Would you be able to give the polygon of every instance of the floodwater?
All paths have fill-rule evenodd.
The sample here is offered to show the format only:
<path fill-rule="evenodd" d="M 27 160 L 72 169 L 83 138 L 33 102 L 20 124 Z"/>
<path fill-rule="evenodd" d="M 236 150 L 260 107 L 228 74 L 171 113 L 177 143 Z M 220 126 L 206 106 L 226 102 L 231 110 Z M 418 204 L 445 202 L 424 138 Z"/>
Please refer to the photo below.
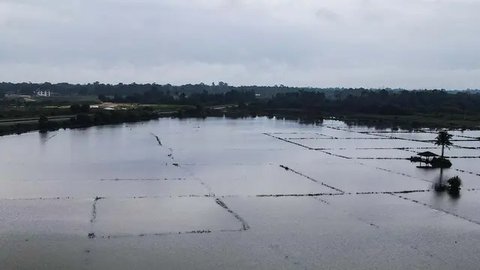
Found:
<path fill-rule="evenodd" d="M 205 119 L 163 119 L 141 123 L 58 131 L 45 134 L 33 133 L 0 137 L 0 269 L 454 269 L 477 269 L 480 264 L 480 150 L 479 131 L 452 131 L 454 146 L 446 151 L 454 166 L 443 171 L 443 178 L 458 176 L 464 181 L 459 197 L 433 191 L 433 185 L 440 179 L 440 171 L 420 169 L 405 159 L 421 151 L 441 152 L 432 142 L 436 133 L 428 130 L 417 132 L 382 130 L 359 126 L 348 126 L 342 122 L 329 120 L 316 124 L 305 124 L 280 119 L 256 118 L 240 119 L 209 118 Z"/>

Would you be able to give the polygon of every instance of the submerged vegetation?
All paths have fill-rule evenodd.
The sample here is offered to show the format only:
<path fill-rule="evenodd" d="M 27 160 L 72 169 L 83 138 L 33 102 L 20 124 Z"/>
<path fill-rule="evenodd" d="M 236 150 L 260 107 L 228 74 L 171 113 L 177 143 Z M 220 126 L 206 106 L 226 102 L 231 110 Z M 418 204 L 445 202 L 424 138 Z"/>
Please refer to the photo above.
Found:
<path fill-rule="evenodd" d="M 458 192 L 460 190 L 462 183 L 461 179 L 457 176 L 455 176 L 447 180 L 449 190 L 451 191 Z"/>
<path fill-rule="evenodd" d="M 153 107 L 148 106 L 122 110 L 91 109 L 88 107 L 83 106 L 84 109 L 77 111 L 75 106 L 71 106 L 69 114 L 60 115 L 48 114 L 49 110 L 41 111 L 38 118 L 34 117 L 9 119 L 0 122 L 0 135 L 13 134 L 17 134 L 34 130 L 38 130 L 41 132 L 51 131 L 64 128 L 81 128 L 100 125 L 115 124 L 132 122 L 145 121 L 159 118 L 164 113 L 168 113 L 168 111 L 163 110 Z"/>
<path fill-rule="evenodd" d="M 383 127 L 412 129 L 422 127 L 449 128 L 480 128 L 480 93 L 472 91 L 419 90 L 414 91 L 383 89 L 346 89 L 334 88 L 324 89 L 310 88 L 246 86 L 236 87 L 221 82 L 216 85 L 199 84 L 178 86 L 150 84 L 120 84 L 114 85 L 97 83 L 81 85 L 65 84 L 0 83 L 0 134 L 17 133 L 35 129 L 46 130 L 70 127 L 79 127 L 137 121 L 152 119 L 165 115 L 183 117 L 229 116 L 240 117 L 262 115 L 301 119 L 305 121 L 316 121 L 326 117 L 333 117 L 348 122 Z M 48 90 L 51 96 L 45 97 L 36 95 L 38 89 Z M 449 145 L 438 142 L 443 148 Z"/>
<path fill-rule="evenodd" d="M 456 176 L 452 177 L 446 181 L 446 185 L 442 180 L 442 179 L 437 183 L 434 184 L 434 188 L 435 192 L 440 193 L 447 191 L 447 192 L 452 198 L 457 199 L 460 197 L 460 192 L 462 184 L 462 180 L 459 176 Z"/>

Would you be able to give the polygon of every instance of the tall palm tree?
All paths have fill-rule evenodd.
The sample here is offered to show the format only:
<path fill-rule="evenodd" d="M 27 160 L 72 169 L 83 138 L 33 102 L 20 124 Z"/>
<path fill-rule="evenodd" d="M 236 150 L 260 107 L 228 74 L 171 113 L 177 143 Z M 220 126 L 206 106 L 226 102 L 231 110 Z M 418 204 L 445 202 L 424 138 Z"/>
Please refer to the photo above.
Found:
<path fill-rule="evenodd" d="M 444 151 L 445 145 L 448 149 L 452 144 L 453 143 L 449 140 L 454 136 L 445 131 L 440 131 L 438 134 L 438 135 L 435 140 L 436 140 L 435 143 L 437 145 L 441 145 L 442 147 L 441 158 L 444 159 Z"/>

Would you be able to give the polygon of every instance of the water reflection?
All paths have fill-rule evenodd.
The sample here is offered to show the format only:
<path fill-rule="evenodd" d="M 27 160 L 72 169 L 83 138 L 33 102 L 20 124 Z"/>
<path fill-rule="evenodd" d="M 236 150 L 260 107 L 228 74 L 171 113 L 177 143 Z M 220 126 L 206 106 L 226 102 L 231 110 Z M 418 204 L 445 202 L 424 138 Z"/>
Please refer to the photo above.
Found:
<path fill-rule="evenodd" d="M 40 137 L 40 142 L 43 146 L 48 140 L 48 132 L 40 132 L 38 133 Z"/>
<path fill-rule="evenodd" d="M 445 193 L 446 192 L 454 202 L 457 200 L 461 197 L 460 192 L 460 188 L 458 187 L 456 188 L 451 185 L 445 180 L 444 173 L 444 168 L 440 168 L 440 173 L 438 178 L 434 183 L 433 188 L 435 192 L 436 198 L 442 198 Z"/>
<path fill-rule="evenodd" d="M 38 132 L 39 136 L 40 142 L 41 145 L 45 145 L 48 141 L 57 135 L 58 134 L 54 132 L 50 132 L 48 131 L 46 132 Z"/>

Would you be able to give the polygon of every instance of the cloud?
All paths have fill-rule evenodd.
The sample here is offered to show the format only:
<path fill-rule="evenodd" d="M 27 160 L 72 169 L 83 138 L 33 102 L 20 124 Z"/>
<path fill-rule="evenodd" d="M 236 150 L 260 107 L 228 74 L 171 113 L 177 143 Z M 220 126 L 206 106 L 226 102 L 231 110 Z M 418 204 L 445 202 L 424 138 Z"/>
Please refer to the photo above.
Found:
<path fill-rule="evenodd" d="M 320 8 L 322 9 L 318 9 L 315 14 L 319 19 L 324 19 L 328 21 L 338 21 L 340 17 L 338 14 L 330 10 L 325 8 Z"/>
<path fill-rule="evenodd" d="M 480 86 L 480 37 L 476 34 L 480 19 L 476 14 L 480 7 L 480 1 L 468 0 L 392 0 L 387 2 L 378 0 L 338 0 L 334 1 L 282 0 L 83 0 L 62 1 L 57 0 L 0 0 L 0 81 L 12 81 L 131 82 L 185 83 L 223 81 L 239 84 L 281 84 L 309 86 L 352 86 L 375 87 L 382 86 L 416 88 L 474 88 Z"/>

